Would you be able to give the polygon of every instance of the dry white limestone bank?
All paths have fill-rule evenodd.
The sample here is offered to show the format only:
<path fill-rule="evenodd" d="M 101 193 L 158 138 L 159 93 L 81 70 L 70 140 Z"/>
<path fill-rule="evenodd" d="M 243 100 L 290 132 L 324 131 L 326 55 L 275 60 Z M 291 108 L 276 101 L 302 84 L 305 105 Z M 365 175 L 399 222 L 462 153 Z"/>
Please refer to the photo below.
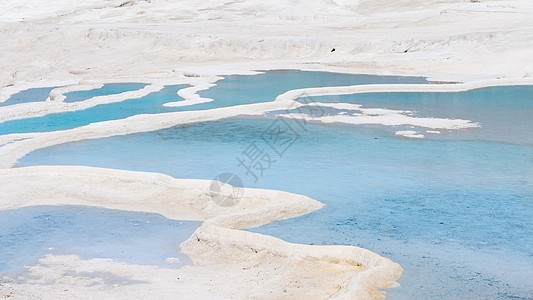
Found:
<path fill-rule="evenodd" d="M 212 68 L 223 64 L 232 68 L 235 64 L 261 66 L 273 65 L 275 61 L 284 61 L 286 66 L 295 61 L 310 68 L 314 66 L 352 70 L 358 73 L 433 74 L 444 77 L 482 77 L 486 78 L 531 76 L 533 5 L 530 0 L 482 1 L 452 0 L 413 0 L 409 1 L 363 0 L 315 0 L 275 1 L 268 5 L 261 1 L 230 2 L 221 0 L 204 1 L 140 0 L 93 0 L 89 2 L 75 2 L 63 0 L 48 0 L 44 6 L 39 0 L 5 0 L 0 3 L 2 14 L 0 36 L 2 43 L 0 62 L 5 71 L 0 73 L 0 86 L 43 78 L 69 79 L 129 76 L 133 74 L 152 75 L 169 74 L 176 68 Z"/>
<path fill-rule="evenodd" d="M 75 256 L 47 256 L 42 258 L 39 264 L 27 267 L 27 280 L 18 281 L 11 278 L 4 278 L 0 291 L 9 290 L 14 299 L 27 297 L 66 298 L 74 296 L 95 297 L 102 295 L 115 295 L 119 298 L 127 298 L 135 290 L 137 295 L 151 295 L 170 300 L 191 290 L 204 297 L 244 299 L 249 297 L 248 289 L 236 280 L 251 284 L 249 276 L 256 276 L 253 289 L 257 290 L 257 297 L 267 297 L 273 290 L 281 298 L 327 298 L 376 299 L 384 297 L 381 288 L 397 286 L 395 281 L 401 276 L 402 268 L 390 260 L 364 249 L 350 246 L 319 246 L 292 244 L 279 239 L 238 229 L 256 227 L 273 221 L 299 216 L 321 208 L 324 204 L 304 196 L 285 192 L 254 189 L 244 189 L 243 197 L 235 206 L 222 207 L 215 204 L 209 191 L 210 181 L 176 179 L 162 174 L 84 167 L 54 166 L 43 166 L 0 170 L 0 186 L 2 190 L 0 209 L 10 209 L 38 205 L 87 205 L 107 208 L 158 213 L 172 219 L 205 221 L 183 245 L 182 249 L 196 264 L 173 270 L 152 266 L 139 266 L 99 259 L 83 260 Z M 97 280 L 99 272 L 105 272 L 134 281 L 142 278 L 143 282 L 123 287 L 109 286 Z M 173 285 L 176 276 L 196 278 L 196 283 Z M 88 279 L 76 274 L 89 266 L 96 276 Z M 229 277 L 226 283 L 219 285 L 207 284 L 210 280 Z M 54 281 L 53 287 L 30 283 Z M 272 280 L 264 280 L 265 275 Z M 230 284 L 232 291 L 227 291 Z"/>

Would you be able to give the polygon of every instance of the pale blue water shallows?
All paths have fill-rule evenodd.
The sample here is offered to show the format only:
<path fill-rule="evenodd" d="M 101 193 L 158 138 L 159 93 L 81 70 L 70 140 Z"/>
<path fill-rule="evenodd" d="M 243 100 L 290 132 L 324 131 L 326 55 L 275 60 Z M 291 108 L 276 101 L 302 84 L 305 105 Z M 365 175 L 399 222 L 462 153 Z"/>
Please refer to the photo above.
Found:
<path fill-rule="evenodd" d="M 232 172 L 241 177 L 247 187 L 274 189 L 304 194 L 327 204 L 323 209 L 301 217 L 272 223 L 252 230 L 296 243 L 354 245 L 370 249 L 401 264 L 405 271 L 399 282 L 401 287 L 388 290 L 388 299 L 533 299 L 533 293 L 533 189 L 533 148 L 531 139 L 533 99 L 532 87 L 499 87 L 460 93 L 427 93 L 415 94 L 395 93 L 334 97 L 323 97 L 323 101 L 363 103 L 365 107 L 375 107 L 413 110 L 422 116 L 459 117 L 481 123 L 482 127 L 427 135 L 425 139 L 412 139 L 396 136 L 394 132 L 404 127 L 305 124 L 291 120 L 283 122 L 272 115 L 260 118 L 239 118 L 187 125 L 157 131 L 69 143 L 36 151 L 21 159 L 18 166 L 43 165 L 83 165 L 164 173 L 179 178 L 210 179 L 223 172 Z M 274 162 L 257 180 L 237 161 L 252 143 L 271 154 Z M 275 124 L 297 129 L 297 138 L 281 156 L 277 154 L 264 133 Z M 234 98 L 248 96 L 235 93 Z"/>
<path fill-rule="evenodd" d="M 106 83 L 101 88 L 89 90 L 75 91 L 65 93 L 65 97 L 64 102 L 70 103 L 71 102 L 76 102 L 86 100 L 98 96 L 103 96 L 108 95 L 119 94 L 125 92 L 139 90 L 143 88 L 148 85 L 145 83 Z"/>
<path fill-rule="evenodd" d="M 0 106 L 6 106 L 24 103 L 37 102 L 44 102 L 48 98 L 50 93 L 55 87 L 46 87 L 42 88 L 35 88 L 24 90 L 14 94 L 8 99 L 0 104 Z"/>
<path fill-rule="evenodd" d="M 222 107 L 271 101 L 278 95 L 289 90 L 305 87 L 312 87 L 359 84 L 396 83 L 427 83 L 426 79 L 419 77 L 377 76 L 367 75 L 352 75 L 322 72 L 311 72 L 291 70 L 284 71 L 269 71 L 263 74 L 251 76 L 230 76 L 218 82 L 216 87 L 198 93 L 204 97 L 215 99 L 215 101 L 190 106 L 176 107 L 163 107 L 164 103 L 184 100 L 176 93 L 187 85 L 173 85 L 167 86 L 162 90 L 137 99 L 131 99 L 116 103 L 98 105 L 94 107 L 83 110 L 71 112 L 50 114 L 45 116 L 9 121 L 0 123 L 0 135 L 14 133 L 43 132 L 70 129 L 92 123 L 126 118 L 138 114 L 152 114 L 168 112 L 211 109 Z M 111 89 L 125 88 L 123 86 L 107 85 L 101 89 L 68 93 L 67 97 L 73 101 L 77 101 L 99 95 Z"/>
<path fill-rule="evenodd" d="M 157 214 L 116 210 L 82 206 L 33 206 L 11 210 L 0 211 L 0 277 L 11 272 L 21 272 L 23 266 L 30 266 L 38 263 L 38 259 L 47 254 L 62 255 L 79 255 L 81 259 L 108 258 L 131 264 L 155 265 L 172 268 L 177 268 L 191 263 L 190 259 L 180 252 L 179 244 L 189 238 L 200 224 L 199 222 L 169 220 Z"/>

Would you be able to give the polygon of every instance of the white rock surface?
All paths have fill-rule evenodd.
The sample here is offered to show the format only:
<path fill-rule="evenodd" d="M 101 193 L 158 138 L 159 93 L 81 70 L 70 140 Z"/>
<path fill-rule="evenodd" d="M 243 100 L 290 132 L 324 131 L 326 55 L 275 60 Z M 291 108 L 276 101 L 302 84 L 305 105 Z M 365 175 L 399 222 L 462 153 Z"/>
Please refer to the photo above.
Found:
<path fill-rule="evenodd" d="M 98 78 L 107 81 L 124 77 L 171 77 L 182 71 L 207 73 L 240 72 L 256 68 L 301 66 L 299 67 L 336 69 L 359 73 L 383 73 L 432 75 L 437 80 L 467 80 L 474 78 L 523 77 L 533 73 L 533 4 L 530 0 L 482 1 L 454 0 L 408 0 L 404 1 L 368 0 L 352 1 L 306 0 L 263 2 L 255 0 L 230 2 L 219 0 L 200 1 L 188 0 L 175 1 L 171 0 L 97 0 L 85 1 L 49 0 L 45 6 L 41 0 L 5 0 L 0 3 L 1 16 L 0 21 L 0 87 L 23 81 L 86 79 Z"/>

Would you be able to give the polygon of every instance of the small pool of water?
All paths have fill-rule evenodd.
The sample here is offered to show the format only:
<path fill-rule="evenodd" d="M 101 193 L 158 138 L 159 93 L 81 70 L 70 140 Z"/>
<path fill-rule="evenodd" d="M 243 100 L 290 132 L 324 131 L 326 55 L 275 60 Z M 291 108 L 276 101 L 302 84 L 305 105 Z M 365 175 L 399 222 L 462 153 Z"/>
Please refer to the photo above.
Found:
<path fill-rule="evenodd" d="M 82 259 L 101 258 L 107 258 L 132 264 L 156 265 L 165 267 L 176 268 L 191 263 L 190 259 L 180 251 L 179 244 L 189 238 L 196 229 L 200 226 L 200 222 L 170 220 L 158 214 L 125 211 L 83 206 L 34 206 L 10 210 L 0 211 L 0 273 L 21 271 L 22 267 L 36 264 L 38 259 L 47 254 L 64 255 L 79 255 Z M 166 258 L 178 258 L 179 262 L 167 262 Z"/>
<path fill-rule="evenodd" d="M 48 98 L 50 93 L 55 87 L 46 87 L 42 88 L 35 88 L 24 90 L 14 94 L 8 99 L 0 104 L 0 106 L 6 106 L 24 103 L 35 102 L 44 102 Z"/>
<path fill-rule="evenodd" d="M 78 91 L 74 91 L 65 93 L 65 97 L 64 102 L 76 102 L 86 100 L 98 96 L 110 95 L 115 94 L 119 94 L 124 92 L 131 91 L 139 90 L 145 87 L 148 84 L 142 83 L 108 83 L 97 89 Z"/>

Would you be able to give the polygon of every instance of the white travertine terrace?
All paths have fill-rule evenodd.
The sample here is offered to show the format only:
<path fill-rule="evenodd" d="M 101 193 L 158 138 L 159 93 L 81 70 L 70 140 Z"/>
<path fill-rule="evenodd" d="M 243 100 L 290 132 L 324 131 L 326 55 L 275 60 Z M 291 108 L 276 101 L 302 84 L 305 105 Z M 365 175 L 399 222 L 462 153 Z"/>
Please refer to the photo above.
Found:
<path fill-rule="evenodd" d="M 177 106 L 206 102 L 195 93 L 214 84 L 217 75 L 236 74 L 254 74 L 251 70 L 292 69 L 333 71 L 361 74 L 426 76 L 435 81 L 467 82 L 453 85 L 388 85 L 340 87 L 291 91 L 279 96 L 277 101 L 197 112 L 184 112 L 137 116 L 58 132 L 0 135 L 0 168 L 1 184 L 0 204 L 3 209 L 40 204 L 78 204 L 157 212 L 172 218 L 207 220 L 183 248 L 198 265 L 175 270 L 124 264 L 107 260 L 83 260 L 74 256 L 46 256 L 39 265 L 30 268 L 26 283 L 10 283 L 0 286 L 0 293 L 16 298 L 152 298 L 209 299 L 282 298 L 339 298 L 373 299 L 384 296 L 376 289 L 393 284 L 401 272 L 399 266 L 366 250 L 341 246 L 330 247 L 294 245 L 272 238 L 237 230 L 276 219 L 300 215 L 321 207 L 317 202 L 302 196 L 279 192 L 246 190 L 248 195 L 271 195 L 265 203 L 260 197 L 249 200 L 255 211 L 261 210 L 269 219 L 246 225 L 246 219 L 236 211 L 222 211 L 203 202 L 201 188 L 189 193 L 191 202 L 173 203 L 166 192 L 192 190 L 206 184 L 199 181 L 181 181 L 160 175 L 97 169 L 58 167 L 10 169 L 20 157 L 34 150 L 72 141 L 156 130 L 180 124 L 216 120 L 245 114 L 252 115 L 289 107 L 300 96 L 405 91 L 460 91 L 487 86 L 533 84 L 533 2 L 526 0 L 491 1 L 389 0 L 307 0 L 264 2 L 253 0 L 248 1 L 98 0 L 84 1 L 48 0 L 44 6 L 41 0 L 5 0 L 0 2 L 0 103 L 18 91 L 38 87 L 67 86 L 53 91 L 48 101 L 0 107 L 0 121 L 77 109 L 141 96 L 166 84 L 191 84 L 191 88 L 178 92 L 186 100 L 169 104 Z M 74 104 L 62 103 L 62 93 L 104 83 L 132 81 L 150 83 L 145 89 L 112 96 L 98 97 Z M 120 286 L 104 284 L 98 274 L 112 269 L 114 275 L 150 283 Z M 295 210 L 288 214 L 280 211 L 279 200 Z M 414 137 L 422 133 L 402 131 L 396 133 Z M 214 249 L 225 250 L 210 258 L 203 254 L 213 254 Z M 286 265 L 293 266 L 292 270 L 280 271 Z M 236 264 L 235 257 L 248 258 Z M 79 277 L 88 272 L 94 277 Z"/>
<path fill-rule="evenodd" d="M 89 2 L 75 2 L 63 0 L 50 0 L 43 6 L 40 0 L 6 0 L 0 3 L 0 39 L 2 46 L 0 86 L 26 81 L 85 79 L 128 78 L 132 76 L 170 77 L 181 71 L 196 73 L 224 74 L 253 69 L 293 68 L 324 69 L 364 74 L 425 75 L 437 80 L 468 81 L 474 79 L 530 77 L 533 73 L 531 58 L 533 54 L 533 3 L 528 0 L 495 0 L 470 1 L 410 0 L 406 1 L 366 0 L 343 1 L 317 0 L 278 1 L 268 4 L 255 0 L 242 2 L 182 0 L 178 2 L 170 0 L 93 0 Z"/>

